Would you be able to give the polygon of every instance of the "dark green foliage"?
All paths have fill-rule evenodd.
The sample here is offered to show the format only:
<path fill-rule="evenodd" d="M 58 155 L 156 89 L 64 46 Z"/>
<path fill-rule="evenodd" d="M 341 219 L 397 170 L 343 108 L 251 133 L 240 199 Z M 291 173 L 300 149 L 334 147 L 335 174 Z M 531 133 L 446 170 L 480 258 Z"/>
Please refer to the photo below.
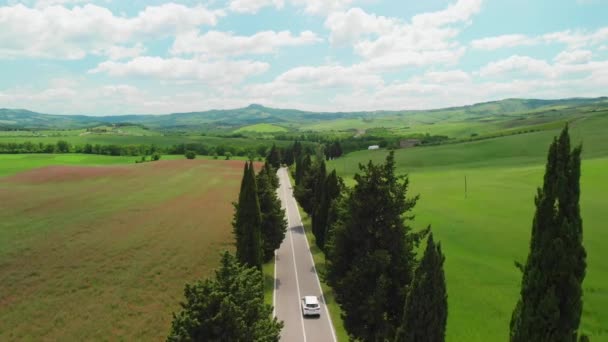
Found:
<path fill-rule="evenodd" d="M 325 178 L 326 176 L 326 171 L 325 160 L 322 158 L 317 158 L 313 164 L 306 168 L 301 177 L 300 183 L 295 186 L 294 195 L 300 204 L 302 208 L 308 215 L 313 216 L 314 212 L 320 201 L 320 196 L 322 192 Z M 308 165 L 310 158 L 308 155 L 304 158 L 303 166 Z"/>
<path fill-rule="evenodd" d="M 406 295 L 406 287 L 411 283 L 415 261 L 414 249 L 426 231 L 414 234 L 404 220 L 411 220 L 412 216 L 404 215 L 411 211 L 415 205 L 418 197 L 406 198 L 409 182 L 407 176 L 396 176 L 394 155 L 391 151 L 383 165 L 375 165 L 370 161 L 367 166 L 360 165 L 362 174 L 355 174 L 356 185 L 337 207 L 338 221 L 332 226 L 331 239 L 327 244 L 327 280 L 335 291 L 337 301 L 342 307 L 345 328 L 352 338 L 367 341 L 382 341 L 393 338 L 397 328 L 401 323 Z"/>
<path fill-rule="evenodd" d="M 59 140 L 56 145 L 56 151 L 59 153 L 68 153 L 70 150 L 70 146 L 68 142 L 63 140 Z"/>
<path fill-rule="evenodd" d="M 282 163 L 288 166 L 294 165 L 293 164 L 295 160 L 294 157 L 293 147 L 292 146 L 288 146 L 283 150 L 282 157 Z"/>
<path fill-rule="evenodd" d="M 305 154 L 301 161 L 296 167 L 296 178 L 296 185 L 294 189 L 294 195 L 303 210 L 310 215 L 314 207 L 313 198 L 313 192 L 315 179 L 314 176 L 315 171 L 309 154 Z"/>
<path fill-rule="evenodd" d="M 344 186 L 340 177 L 338 177 L 334 169 L 326 178 L 325 181 L 319 204 L 316 209 L 313 224 L 313 230 L 315 231 L 316 243 L 321 250 L 325 250 L 325 243 L 331 226 L 336 220 L 335 210 L 331 210 L 340 195 Z"/>
<path fill-rule="evenodd" d="M 409 289 L 405 304 L 402 325 L 397 331 L 396 342 L 412 342 L 417 341 L 440 342 L 445 341 L 445 331 L 447 319 L 447 295 L 443 265 L 445 258 L 442 253 L 440 244 L 435 245 L 432 233 L 430 233 L 427 242 L 427 246 L 421 261 L 415 272 L 413 281 Z"/>
<path fill-rule="evenodd" d="M 185 157 L 188 159 L 195 159 L 196 157 L 196 153 L 193 151 L 186 151 L 185 153 Z"/>
<path fill-rule="evenodd" d="M 263 274 L 254 268 L 248 268 L 238 263 L 235 257 L 226 252 L 222 257 L 220 269 L 216 271 L 214 279 L 209 279 L 191 284 L 186 284 L 184 292 L 186 300 L 181 304 L 182 311 L 174 315 L 171 330 L 166 341 L 279 341 L 283 323 L 271 317 L 272 307 L 264 304 L 263 287 Z"/>
<path fill-rule="evenodd" d="M 582 309 L 582 282 L 585 276 L 586 262 L 586 253 L 582 243 L 582 222 L 579 205 L 580 189 L 580 164 L 581 146 L 571 149 L 568 129 L 566 125 L 559 138 L 555 138 L 549 149 L 543 187 L 538 189 L 535 200 L 536 212 L 533 220 L 530 250 L 524 269 L 520 297 L 512 316 L 510 328 L 510 341 L 576 341 Z"/>
<path fill-rule="evenodd" d="M 236 253 L 237 258 L 240 262 L 249 266 L 261 269 L 262 263 L 261 217 L 260 208 L 255 178 L 255 173 L 252 162 L 245 164 L 244 172 L 238 203 L 234 203 L 235 211 L 233 225 L 237 248 Z"/>
<path fill-rule="evenodd" d="M 287 224 L 285 217 L 285 210 L 281 208 L 281 203 L 277 195 L 278 182 L 278 178 L 273 168 L 266 163 L 264 167 L 257 176 L 257 188 L 261 214 L 261 230 L 263 257 L 263 262 L 268 262 L 273 258 L 275 250 L 279 248 L 285 236 Z"/>
<path fill-rule="evenodd" d="M 273 167 L 277 169 L 280 168 L 281 164 L 281 158 L 279 150 L 274 143 L 268 154 L 266 159 L 266 163 L 270 164 Z"/>
<path fill-rule="evenodd" d="M 311 175 L 312 181 L 311 183 L 313 192 L 311 192 L 312 196 L 311 200 L 312 204 L 310 215 L 311 217 L 312 231 L 317 241 L 317 245 L 319 245 L 319 238 L 323 239 L 325 228 L 326 214 L 324 218 L 324 211 L 322 207 L 322 197 L 324 197 L 326 177 L 327 179 L 325 162 L 322 158 Z"/>
<path fill-rule="evenodd" d="M 265 163 L 260 173 L 265 173 L 266 175 L 269 179 L 273 188 L 277 189 L 279 186 L 279 179 L 277 175 L 277 170 L 271 166 L 269 164 Z"/>
<path fill-rule="evenodd" d="M 306 155 L 300 155 L 296 157 L 296 167 L 294 179 L 297 186 L 298 185 L 302 182 L 302 179 L 304 176 L 308 171 L 312 164 L 312 162 L 309 154 L 304 154 Z"/>
<path fill-rule="evenodd" d="M 333 142 L 327 143 L 325 146 L 325 151 L 324 149 L 326 159 L 329 160 L 336 159 L 334 158 L 339 158 L 343 154 L 341 145 L 339 141 L 335 141 Z"/>
<path fill-rule="evenodd" d="M 232 156 L 232 153 L 230 152 L 225 152 L 225 160 L 230 160 Z"/>
<path fill-rule="evenodd" d="M 152 154 L 152 159 L 153 161 L 157 161 L 161 159 L 161 157 L 160 153 L 156 153 Z"/>
<path fill-rule="evenodd" d="M 297 140 L 296 140 L 293 145 L 292 149 L 293 151 L 294 161 L 298 158 L 302 156 L 302 147 L 301 143 Z"/>

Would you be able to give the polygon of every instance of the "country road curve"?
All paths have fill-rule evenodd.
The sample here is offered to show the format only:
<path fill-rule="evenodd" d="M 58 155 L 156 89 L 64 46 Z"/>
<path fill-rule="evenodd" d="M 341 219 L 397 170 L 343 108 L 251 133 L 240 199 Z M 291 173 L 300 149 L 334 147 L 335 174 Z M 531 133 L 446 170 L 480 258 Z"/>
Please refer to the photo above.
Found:
<path fill-rule="evenodd" d="M 296 342 L 336 342 L 335 332 L 325 301 L 303 226 L 286 167 L 278 170 L 280 185 L 278 192 L 282 205 L 285 209 L 288 223 L 287 231 L 284 241 L 276 252 L 275 263 L 275 286 L 273 299 L 276 317 L 284 322 L 284 327 L 281 333 L 281 341 Z M 309 295 L 318 296 L 321 306 L 321 317 L 303 318 L 300 303 L 300 298 Z"/>

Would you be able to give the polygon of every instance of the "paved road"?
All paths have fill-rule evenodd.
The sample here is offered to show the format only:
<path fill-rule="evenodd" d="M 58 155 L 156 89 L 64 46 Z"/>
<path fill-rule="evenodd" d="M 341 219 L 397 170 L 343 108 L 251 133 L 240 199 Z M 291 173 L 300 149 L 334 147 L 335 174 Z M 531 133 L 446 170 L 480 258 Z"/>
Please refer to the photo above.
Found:
<path fill-rule="evenodd" d="M 279 196 L 285 209 L 288 222 L 288 228 L 286 236 L 280 248 L 276 251 L 274 300 L 275 304 L 275 314 L 285 325 L 281 334 L 281 340 L 291 342 L 336 342 L 335 333 L 328 312 L 303 227 L 286 169 L 282 168 L 277 172 L 280 180 Z M 317 318 L 303 318 L 300 305 L 300 298 L 307 295 L 319 296 L 321 304 L 321 315 Z"/>

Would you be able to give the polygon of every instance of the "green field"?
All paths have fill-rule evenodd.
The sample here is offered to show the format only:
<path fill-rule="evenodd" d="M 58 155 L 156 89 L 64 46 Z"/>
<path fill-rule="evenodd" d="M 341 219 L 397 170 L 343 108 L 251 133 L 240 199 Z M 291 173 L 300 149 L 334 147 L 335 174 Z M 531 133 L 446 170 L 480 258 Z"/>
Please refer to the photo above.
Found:
<path fill-rule="evenodd" d="M 107 165 L 133 163 L 139 157 L 123 156 L 114 157 L 110 156 L 85 154 L 0 154 L 0 177 L 14 174 L 25 170 L 52 165 Z"/>
<path fill-rule="evenodd" d="M 256 124 L 242 127 L 234 131 L 236 133 L 246 132 L 263 133 L 269 133 L 286 132 L 289 130 L 285 128 L 277 125 L 264 123 L 260 123 L 262 124 Z"/>
<path fill-rule="evenodd" d="M 415 209 L 416 219 L 414 225 L 420 229 L 431 223 L 437 239 L 441 241 L 446 258 L 445 270 L 447 279 L 449 309 L 447 341 L 499 341 L 508 339 L 510 315 L 518 298 L 521 274 L 514 266 L 514 260 L 525 262 L 529 246 L 536 188 L 541 185 L 548 146 L 558 129 L 467 143 L 396 151 L 397 170 L 402 173 L 410 172 L 411 194 L 420 194 L 421 198 Z M 608 238 L 608 232 L 604 229 L 608 220 L 608 212 L 603 208 L 608 187 L 606 176 L 608 163 L 608 116 L 599 116 L 576 122 L 571 128 L 573 140 L 584 144 L 581 185 L 582 189 L 581 204 L 584 226 L 584 242 L 588 255 L 587 277 L 584 282 L 584 310 L 581 328 L 594 341 L 608 340 L 608 267 L 604 261 L 608 256 L 605 244 Z M 380 150 L 352 153 L 329 164 L 347 179 L 347 184 L 353 184 L 351 177 L 357 169 L 357 163 L 364 163 L 371 159 L 377 162 L 382 162 L 388 152 Z M 467 179 L 468 191 L 465 199 L 464 184 L 465 175 Z"/>
<path fill-rule="evenodd" d="M 242 161 L 227 161 L 185 160 L 163 160 L 151 163 L 98 166 L 50 166 L 32 169 L 0 178 L 0 289 L 0 340 L 164 340 L 169 329 L 172 312 L 177 311 L 183 296 L 184 284 L 207 276 L 216 268 L 220 250 L 232 250 L 232 202 L 236 199 L 242 173 Z M 111 159 L 90 159 L 76 155 L 58 156 L 43 162 L 102 164 Z M 7 164 L 5 155 L 1 165 Z"/>

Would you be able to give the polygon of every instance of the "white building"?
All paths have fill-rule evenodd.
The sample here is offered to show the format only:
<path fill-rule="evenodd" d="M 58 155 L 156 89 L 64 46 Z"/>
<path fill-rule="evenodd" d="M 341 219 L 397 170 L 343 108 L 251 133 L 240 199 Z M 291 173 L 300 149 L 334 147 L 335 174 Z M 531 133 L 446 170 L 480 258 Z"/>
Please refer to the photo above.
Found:
<path fill-rule="evenodd" d="M 368 150 L 375 150 L 379 149 L 379 146 L 377 145 L 372 145 L 368 147 Z"/>

